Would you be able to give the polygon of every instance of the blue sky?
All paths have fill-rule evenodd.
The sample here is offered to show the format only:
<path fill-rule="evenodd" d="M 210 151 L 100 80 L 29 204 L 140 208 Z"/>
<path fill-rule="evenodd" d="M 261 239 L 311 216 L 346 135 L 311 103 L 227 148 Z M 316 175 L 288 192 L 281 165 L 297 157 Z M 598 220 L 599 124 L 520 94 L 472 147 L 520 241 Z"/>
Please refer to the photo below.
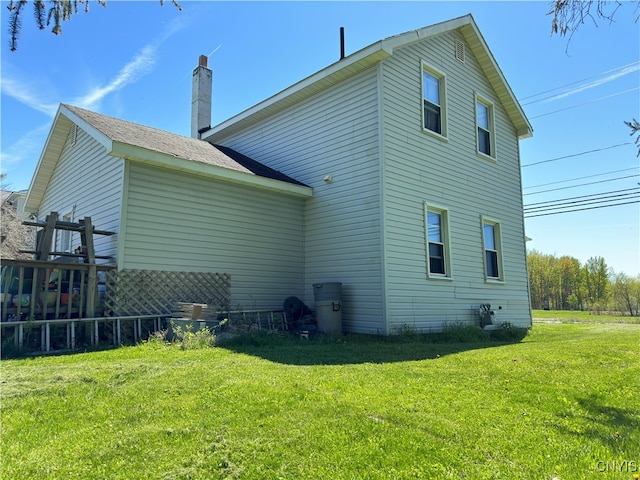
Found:
<path fill-rule="evenodd" d="M 58 104 L 67 103 L 188 136 L 190 131 L 191 73 L 200 54 L 210 55 L 209 66 L 214 70 L 213 125 L 220 122 L 339 60 L 339 27 L 346 29 L 346 54 L 352 53 L 378 40 L 472 12 L 478 26 L 534 128 L 534 138 L 521 141 L 524 205 L 601 194 L 625 195 L 640 184 L 640 163 L 624 120 L 640 117 L 640 24 L 634 22 L 634 3 L 624 3 L 617 13 L 615 25 L 585 23 L 570 40 L 551 35 L 548 2 L 182 2 L 182 13 L 167 2 L 162 8 L 157 1 L 134 2 L 110 1 L 104 9 L 93 0 L 89 14 L 82 12 L 63 25 L 63 36 L 36 29 L 28 6 L 17 52 L 8 51 L 6 2 L 2 2 L 1 83 L 1 162 L 8 183 L 14 191 L 28 187 Z M 526 218 L 528 247 L 549 254 L 574 256 L 583 263 L 593 256 L 602 256 L 613 270 L 636 276 L 640 271 L 640 205 L 635 204 Z M 620 202 L 631 197 L 617 196 Z"/>

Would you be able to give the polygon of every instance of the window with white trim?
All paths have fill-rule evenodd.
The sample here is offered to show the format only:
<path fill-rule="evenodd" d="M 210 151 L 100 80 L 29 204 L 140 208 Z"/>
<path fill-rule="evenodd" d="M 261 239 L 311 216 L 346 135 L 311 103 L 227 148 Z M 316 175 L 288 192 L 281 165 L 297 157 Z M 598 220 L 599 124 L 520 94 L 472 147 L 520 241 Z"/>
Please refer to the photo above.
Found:
<path fill-rule="evenodd" d="M 501 238 L 500 223 L 484 218 L 482 220 L 483 242 L 484 256 L 485 272 L 487 280 L 503 280 L 503 270 L 502 257 Z"/>
<path fill-rule="evenodd" d="M 423 129 L 437 134 L 446 137 L 445 79 L 443 74 L 423 64 L 422 75 L 423 116 Z"/>
<path fill-rule="evenodd" d="M 448 230 L 448 210 L 425 204 L 427 251 L 428 277 L 437 278 L 447 278 L 451 276 L 449 239 Z"/>
<path fill-rule="evenodd" d="M 57 239 L 58 243 L 55 248 L 56 251 L 61 252 L 71 252 L 72 242 L 72 231 L 68 230 L 58 230 Z M 69 213 L 62 216 L 60 220 L 64 222 L 72 222 L 72 213 Z"/>
<path fill-rule="evenodd" d="M 476 113 L 477 135 L 477 151 L 482 154 L 490 157 L 495 158 L 495 142 L 493 112 L 493 105 L 489 102 L 486 101 L 476 96 Z"/>

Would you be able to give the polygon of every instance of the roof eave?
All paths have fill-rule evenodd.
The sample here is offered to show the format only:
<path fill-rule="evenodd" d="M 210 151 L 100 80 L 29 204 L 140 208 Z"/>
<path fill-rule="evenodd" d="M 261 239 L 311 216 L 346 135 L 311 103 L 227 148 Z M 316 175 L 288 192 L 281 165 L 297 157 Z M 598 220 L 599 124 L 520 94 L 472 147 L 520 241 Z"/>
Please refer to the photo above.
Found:
<path fill-rule="evenodd" d="M 37 165 L 28 190 L 25 202 L 25 211 L 31 213 L 37 213 L 44 196 L 47 187 L 53 174 L 57 161 L 63 150 L 71 127 L 74 123 L 90 133 L 109 151 L 111 148 L 111 143 L 110 139 L 61 104 L 58 108 Z"/>
<path fill-rule="evenodd" d="M 363 71 L 376 64 L 380 61 L 391 56 L 393 47 L 387 41 L 379 41 L 327 67 L 248 109 L 230 118 L 202 133 L 201 139 L 210 142 L 215 143 L 217 139 L 233 133 L 270 116 L 275 112 L 280 111 L 336 84 L 345 79 Z"/>
<path fill-rule="evenodd" d="M 476 24 L 471 15 L 469 15 L 469 21 L 462 25 L 461 32 L 472 51 L 476 57 L 487 78 L 494 88 L 509 117 L 516 129 L 519 140 L 532 137 L 533 133 L 533 129 L 520 104 L 501 70 Z"/>
<path fill-rule="evenodd" d="M 531 137 L 533 129 L 489 49 L 471 14 L 463 16 L 385 39 L 377 42 L 333 64 L 208 130 L 201 135 L 202 140 L 214 142 L 239 131 L 268 117 L 276 112 L 284 109 L 376 64 L 392 55 L 395 48 L 402 47 L 450 31 L 460 29 L 475 55 L 477 55 L 484 71 L 498 93 L 521 139 Z"/>
<path fill-rule="evenodd" d="M 185 172 L 229 182 L 303 198 L 309 198 L 313 196 L 313 188 L 304 185 L 300 185 L 260 176 L 254 174 L 185 159 L 170 155 L 119 142 L 114 142 L 110 154 L 114 156 L 139 163 Z"/>

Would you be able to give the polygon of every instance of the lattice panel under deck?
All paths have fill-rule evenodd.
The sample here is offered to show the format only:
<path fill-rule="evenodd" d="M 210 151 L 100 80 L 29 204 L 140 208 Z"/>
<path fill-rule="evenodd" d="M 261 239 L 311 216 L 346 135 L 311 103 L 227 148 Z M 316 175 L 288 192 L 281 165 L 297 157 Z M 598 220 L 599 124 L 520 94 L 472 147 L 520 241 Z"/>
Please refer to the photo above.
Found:
<path fill-rule="evenodd" d="M 140 270 L 123 270 L 118 272 L 112 271 L 107 273 L 107 287 L 105 297 L 105 315 L 131 316 L 157 314 L 172 314 L 172 308 L 176 302 L 199 303 L 218 306 L 222 309 L 228 309 L 230 301 L 230 275 L 225 273 L 185 272 L 175 272 Z"/>

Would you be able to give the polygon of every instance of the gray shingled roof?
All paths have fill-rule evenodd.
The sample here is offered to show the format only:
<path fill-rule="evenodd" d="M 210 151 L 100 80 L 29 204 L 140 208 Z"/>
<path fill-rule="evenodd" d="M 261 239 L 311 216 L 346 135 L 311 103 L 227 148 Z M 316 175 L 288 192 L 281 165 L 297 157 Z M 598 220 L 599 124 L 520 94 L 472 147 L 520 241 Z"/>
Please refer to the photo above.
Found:
<path fill-rule="evenodd" d="M 183 136 L 90 111 L 77 107 L 65 104 L 63 106 L 115 142 L 126 144 L 187 160 L 224 168 L 299 185 L 304 184 L 284 174 L 247 157 L 227 147 L 215 146 L 205 141 Z"/>

